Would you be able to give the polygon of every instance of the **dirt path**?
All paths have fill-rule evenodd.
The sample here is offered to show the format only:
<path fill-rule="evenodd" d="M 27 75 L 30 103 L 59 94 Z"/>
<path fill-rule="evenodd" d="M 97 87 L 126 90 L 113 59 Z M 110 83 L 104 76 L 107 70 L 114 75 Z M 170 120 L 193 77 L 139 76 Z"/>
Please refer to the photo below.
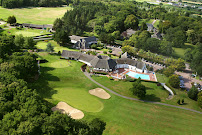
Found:
<path fill-rule="evenodd" d="M 155 104 L 167 106 L 176 108 L 190 111 L 195 112 L 201 114 L 202 114 L 202 112 L 191 109 L 178 106 L 168 104 L 164 103 L 150 101 L 142 100 L 138 99 L 125 96 L 122 95 L 117 93 L 110 89 L 97 82 L 90 77 L 89 73 L 85 72 L 84 71 L 84 75 L 88 78 L 93 82 L 99 86 L 112 93 L 113 94 L 126 99 L 137 101 L 146 102 Z"/>

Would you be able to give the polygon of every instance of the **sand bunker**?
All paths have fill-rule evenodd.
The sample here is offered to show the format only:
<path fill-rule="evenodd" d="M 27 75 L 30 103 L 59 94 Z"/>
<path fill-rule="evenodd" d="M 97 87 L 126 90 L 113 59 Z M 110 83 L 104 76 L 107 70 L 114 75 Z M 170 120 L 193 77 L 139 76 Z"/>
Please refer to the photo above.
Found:
<path fill-rule="evenodd" d="M 96 89 L 89 90 L 89 92 L 90 94 L 98 97 L 102 99 L 109 99 L 111 96 L 104 90 L 100 88 L 96 88 Z"/>
<path fill-rule="evenodd" d="M 70 116 L 71 118 L 76 119 L 82 119 L 84 117 L 84 113 L 83 112 L 68 105 L 68 104 L 64 102 L 60 102 L 54 107 L 50 109 L 53 111 L 59 111 L 63 113 L 64 114 L 66 114 Z"/>

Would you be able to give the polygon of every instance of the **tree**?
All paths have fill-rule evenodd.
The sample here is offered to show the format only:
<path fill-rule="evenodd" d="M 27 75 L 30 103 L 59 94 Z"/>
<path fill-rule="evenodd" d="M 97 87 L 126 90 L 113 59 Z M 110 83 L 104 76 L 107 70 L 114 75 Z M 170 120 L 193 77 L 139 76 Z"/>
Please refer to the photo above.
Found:
<path fill-rule="evenodd" d="M 18 45 L 18 48 L 23 48 L 24 46 L 25 39 L 22 34 L 15 36 L 15 38 L 14 42 L 17 47 Z"/>
<path fill-rule="evenodd" d="M 138 17 L 136 17 L 132 14 L 130 15 L 128 15 L 125 20 L 124 23 L 124 25 L 126 29 L 130 28 L 136 30 L 138 29 L 138 26 L 139 22 L 137 18 Z"/>
<path fill-rule="evenodd" d="M 131 55 L 134 55 L 134 51 L 135 52 L 133 47 L 132 47 L 128 45 L 124 46 L 122 48 L 123 53 L 127 52 Z"/>
<path fill-rule="evenodd" d="M 172 67 L 171 66 L 167 67 L 165 70 L 164 68 L 163 74 L 164 74 L 168 77 L 174 74 L 175 69 Z"/>
<path fill-rule="evenodd" d="M 54 45 L 53 47 L 51 43 L 48 43 L 46 49 L 47 52 L 54 52 Z"/>
<path fill-rule="evenodd" d="M 202 43 L 197 43 L 197 47 L 194 49 L 193 54 L 193 58 L 191 62 L 191 67 L 196 73 L 197 71 L 197 74 L 202 76 L 202 63 L 201 65 L 202 61 L 202 50 L 201 52 L 202 48 Z"/>
<path fill-rule="evenodd" d="M 180 84 L 180 80 L 178 76 L 178 75 L 175 74 L 169 77 L 169 83 L 172 87 L 177 88 L 178 88 Z"/>
<path fill-rule="evenodd" d="M 182 99 L 182 104 L 184 104 L 184 99 Z"/>
<path fill-rule="evenodd" d="M 142 30 L 140 31 L 147 30 L 148 27 L 147 26 L 145 22 L 142 22 L 141 25 L 140 29 Z"/>
<path fill-rule="evenodd" d="M 184 56 L 185 56 L 185 60 L 189 62 L 193 59 L 192 51 L 191 48 L 187 48 L 185 51 Z"/>
<path fill-rule="evenodd" d="M 192 86 L 192 87 L 188 92 L 188 97 L 194 100 L 197 100 L 198 89 L 194 86 Z"/>
<path fill-rule="evenodd" d="M 160 47 L 160 52 L 161 54 L 169 56 L 173 54 L 172 53 L 175 51 L 172 49 L 172 43 L 168 41 L 164 40 L 162 42 L 161 40 Z"/>
<path fill-rule="evenodd" d="M 63 21 L 59 18 L 58 18 L 54 21 L 53 28 L 54 30 L 61 29 L 63 25 Z"/>
<path fill-rule="evenodd" d="M 140 98 L 141 98 L 145 97 L 146 93 L 146 87 L 145 86 L 141 84 L 141 80 L 139 77 L 138 80 L 136 80 L 133 84 L 133 88 L 132 86 L 131 90 L 133 93 L 135 95 Z"/>
<path fill-rule="evenodd" d="M 180 105 L 181 104 L 180 101 L 180 99 L 176 102 Z"/>
<path fill-rule="evenodd" d="M 155 38 L 148 38 L 146 41 L 146 42 L 143 47 L 144 50 L 149 50 L 154 53 L 159 53 L 160 51 L 160 40 L 159 40 Z"/>
<path fill-rule="evenodd" d="M 36 44 L 36 43 L 33 39 L 32 37 L 26 37 L 25 40 L 24 44 L 24 48 L 31 49 L 33 49 Z"/>
<path fill-rule="evenodd" d="M 7 23 L 12 24 L 16 23 L 16 17 L 14 16 L 9 16 L 7 20 Z"/>
<path fill-rule="evenodd" d="M 94 119 L 90 122 L 90 126 L 91 130 L 94 135 L 102 135 L 104 130 L 105 130 L 106 123 L 99 119 L 100 118 L 96 118 Z"/>
<path fill-rule="evenodd" d="M 198 97 L 197 101 L 200 108 L 202 108 L 202 92 L 200 92 L 198 93 Z"/>
<path fill-rule="evenodd" d="M 197 42 L 197 36 L 194 30 L 187 30 L 186 33 L 187 38 L 187 42 L 191 43 L 192 44 L 196 44 Z"/>
<path fill-rule="evenodd" d="M 59 44 L 63 46 L 67 46 L 65 45 L 70 42 L 69 34 L 68 31 L 62 28 L 60 29 L 59 27 L 54 34 L 53 39 Z"/>

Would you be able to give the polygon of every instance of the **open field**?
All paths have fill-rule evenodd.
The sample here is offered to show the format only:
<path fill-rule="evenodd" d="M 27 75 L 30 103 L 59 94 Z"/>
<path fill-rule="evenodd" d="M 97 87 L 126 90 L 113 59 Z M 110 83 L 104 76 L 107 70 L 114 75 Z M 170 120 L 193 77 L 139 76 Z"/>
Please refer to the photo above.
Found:
<path fill-rule="evenodd" d="M 185 59 L 184 54 L 186 49 L 189 48 L 193 49 L 197 46 L 193 45 L 189 44 L 190 43 L 185 43 L 185 46 L 183 48 L 179 48 L 173 47 L 174 51 L 173 56 L 179 58 Z"/>
<path fill-rule="evenodd" d="M 50 32 L 45 31 L 47 30 L 37 29 L 27 29 L 23 28 L 22 30 L 18 30 L 18 29 L 13 28 L 11 29 L 7 29 L 1 32 L 4 34 L 15 35 L 20 35 L 21 34 L 25 37 L 32 37 L 41 35 L 46 34 L 50 34 Z"/>
<path fill-rule="evenodd" d="M 201 127 L 202 123 L 201 124 L 202 119 L 201 114 L 194 113 L 192 112 L 169 107 L 140 102 L 133 101 L 121 98 L 109 93 L 112 97 L 108 100 L 103 100 L 89 94 L 88 90 L 98 87 L 89 80 L 83 74 L 80 69 L 81 63 L 75 61 L 71 61 L 71 66 L 65 66 L 60 67 L 58 63 L 58 67 L 53 66 L 53 63 L 57 62 L 62 63 L 68 63 L 68 61 L 59 59 L 59 56 L 46 54 L 43 53 L 43 57 L 49 62 L 45 63 L 41 63 L 41 75 L 39 79 L 36 83 L 32 84 L 32 87 L 37 89 L 40 95 L 55 105 L 60 101 L 66 102 L 73 107 L 83 111 L 85 115 L 84 119 L 89 121 L 97 117 L 103 119 L 107 124 L 106 129 L 103 133 L 107 135 L 124 134 L 130 135 L 135 134 L 167 134 L 168 132 L 171 134 L 200 134 L 202 131 Z"/>
<path fill-rule="evenodd" d="M 12 15 L 16 16 L 17 22 L 19 23 L 23 23 L 40 24 L 53 24 L 56 18 L 62 18 L 66 11 L 71 9 L 71 7 L 66 7 L 48 8 L 43 7 L 29 8 L 24 8 L 8 9 L 0 7 L 0 18 L 7 20 L 8 17 Z"/>
<path fill-rule="evenodd" d="M 45 50 L 48 43 L 51 43 L 54 47 L 54 51 L 56 52 L 61 51 L 61 54 L 63 50 L 75 51 L 79 51 L 80 50 L 70 49 L 71 48 L 61 46 L 54 41 L 53 40 L 49 40 L 48 42 L 43 41 L 37 42 L 36 48 L 37 47 L 39 49 L 44 49 Z"/>

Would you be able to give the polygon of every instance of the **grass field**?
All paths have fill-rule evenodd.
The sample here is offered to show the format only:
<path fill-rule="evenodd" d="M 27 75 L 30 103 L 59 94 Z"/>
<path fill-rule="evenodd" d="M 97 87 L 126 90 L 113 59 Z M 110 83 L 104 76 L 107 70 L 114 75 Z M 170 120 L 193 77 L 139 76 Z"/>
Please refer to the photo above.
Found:
<path fill-rule="evenodd" d="M 186 49 L 189 48 L 193 49 L 197 46 L 193 45 L 189 44 L 190 43 L 185 43 L 185 46 L 183 48 L 179 48 L 173 47 L 174 51 L 173 56 L 179 58 L 185 59 L 184 54 Z"/>
<path fill-rule="evenodd" d="M 13 28 L 11 29 L 7 29 L 2 32 L 3 34 L 18 35 L 22 34 L 24 37 L 30 37 L 37 36 L 45 34 L 50 34 L 50 32 L 45 31 L 47 30 L 37 29 L 24 29 L 20 30 Z"/>
<path fill-rule="evenodd" d="M 54 47 L 54 51 L 56 52 L 61 51 L 61 54 L 63 50 L 77 51 L 78 51 L 80 50 L 70 49 L 71 48 L 61 46 L 54 41 L 53 40 L 49 40 L 48 42 L 43 41 L 37 42 L 37 43 L 36 47 L 39 49 L 44 49 L 45 50 L 48 43 L 51 43 Z"/>
<path fill-rule="evenodd" d="M 93 77 L 93 79 L 107 87 L 115 91 L 120 94 L 125 96 L 137 98 L 137 97 L 133 95 L 131 91 L 128 89 L 132 88 L 132 82 L 116 81 L 110 80 L 106 77 Z M 157 87 L 156 83 L 146 82 L 142 82 L 142 84 L 146 86 L 147 90 L 147 93 L 145 98 L 143 98 L 144 100 L 153 101 L 165 101 L 169 94 L 169 93 L 162 88 L 164 87 L 158 86 Z"/>
<path fill-rule="evenodd" d="M 45 63 L 41 63 L 41 74 L 39 79 L 36 83 L 32 84 L 32 87 L 37 89 L 41 96 L 42 96 L 51 103 L 56 104 L 60 101 L 64 101 L 72 106 L 81 110 L 85 113 L 84 120 L 90 121 L 94 118 L 98 117 L 103 120 L 107 123 L 106 130 L 104 131 L 104 135 L 114 135 L 121 134 L 125 135 L 144 134 L 169 134 L 189 134 L 200 134 L 202 131 L 201 127 L 202 123 L 201 124 L 202 119 L 201 114 L 194 113 L 189 111 L 147 103 L 133 101 L 121 98 L 114 95 L 110 93 L 112 97 L 108 100 L 103 100 L 93 96 L 88 93 L 88 90 L 98 87 L 83 75 L 80 69 L 81 63 L 74 61 L 70 63 L 66 60 L 61 60 L 58 56 L 54 55 L 49 55 L 46 53 L 42 53 L 41 56 L 45 58 L 49 62 Z M 66 62 L 67 66 L 64 66 Z M 55 64 L 59 64 L 56 67 Z"/>
<path fill-rule="evenodd" d="M 48 8 L 43 7 L 33 8 L 24 8 L 8 9 L 0 7 L 0 18 L 7 20 L 8 17 L 12 15 L 14 15 L 16 18 L 18 23 L 23 23 L 40 24 L 53 24 L 56 18 L 62 18 L 66 11 L 71 9 L 70 7 L 66 7 Z"/>

